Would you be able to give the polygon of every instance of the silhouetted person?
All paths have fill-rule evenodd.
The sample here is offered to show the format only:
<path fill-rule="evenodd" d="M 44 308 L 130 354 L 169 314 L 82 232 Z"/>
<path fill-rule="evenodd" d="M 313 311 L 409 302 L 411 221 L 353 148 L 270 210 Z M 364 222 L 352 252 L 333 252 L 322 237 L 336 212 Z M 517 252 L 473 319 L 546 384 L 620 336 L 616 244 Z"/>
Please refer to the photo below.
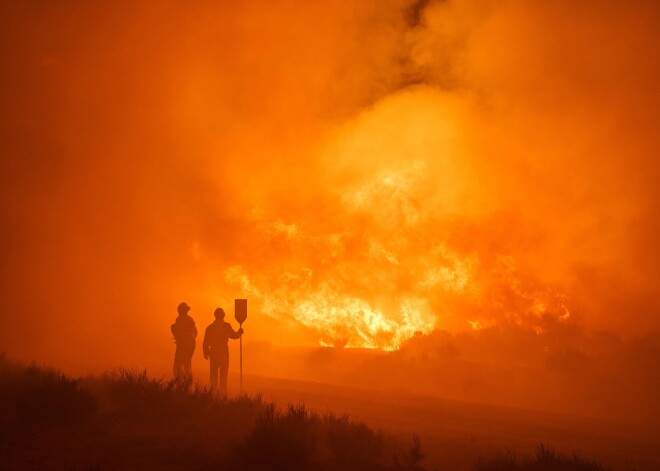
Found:
<path fill-rule="evenodd" d="M 174 337 L 176 345 L 176 349 L 173 370 L 175 378 L 192 378 L 191 360 L 196 346 L 196 337 L 198 332 L 194 321 L 188 314 L 190 308 L 184 301 L 177 306 L 178 316 L 175 322 L 171 327 L 171 331 Z"/>
<path fill-rule="evenodd" d="M 221 394 L 226 395 L 227 391 L 227 381 L 229 362 L 229 358 L 228 339 L 239 339 L 243 332 L 241 327 L 238 331 L 234 331 L 230 324 L 224 321 L 225 313 L 222 308 L 217 308 L 214 313 L 216 320 L 206 328 L 203 344 L 203 351 L 205 360 L 210 358 L 210 381 L 212 389 L 218 387 L 218 369 L 220 373 L 219 390 Z"/>

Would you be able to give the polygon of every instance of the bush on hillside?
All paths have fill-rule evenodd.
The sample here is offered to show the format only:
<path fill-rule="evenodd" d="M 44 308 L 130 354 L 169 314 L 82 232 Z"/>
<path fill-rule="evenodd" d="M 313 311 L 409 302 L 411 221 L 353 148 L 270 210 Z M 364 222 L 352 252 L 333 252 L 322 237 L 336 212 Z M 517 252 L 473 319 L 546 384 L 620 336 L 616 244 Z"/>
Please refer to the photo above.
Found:
<path fill-rule="evenodd" d="M 290 405 L 285 412 L 279 410 L 272 404 L 267 404 L 259 414 L 256 420 L 255 425 L 243 444 L 237 451 L 247 463 L 259 469 L 270 470 L 291 469 L 289 470 L 309 469 L 316 444 L 316 430 L 319 420 L 317 416 L 309 413 L 303 405 L 296 406 Z"/>
<path fill-rule="evenodd" d="M 534 455 L 526 457 L 519 461 L 513 453 L 506 453 L 487 460 L 479 460 L 474 467 L 474 471 L 606 471 L 606 468 L 601 464 L 595 461 L 583 458 L 576 455 L 568 456 L 560 455 L 546 445 L 540 443 Z"/>
<path fill-rule="evenodd" d="M 237 449 L 238 454 L 242 459 L 245 469 L 266 470 L 343 470 L 379 471 L 390 470 L 423 470 L 419 465 L 423 458 L 419 437 L 415 436 L 409 450 L 403 450 L 400 443 L 390 437 L 385 437 L 380 431 L 376 432 L 363 423 L 351 421 L 347 415 L 337 416 L 331 413 L 324 416 L 308 412 L 304 405 L 290 405 L 284 410 L 278 410 L 273 404 L 267 404 L 257 417 L 255 424 L 244 441 Z M 402 463 L 395 456 L 404 456 Z"/>
<path fill-rule="evenodd" d="M 3 421 L 10 422 L 32 424 L 55 422 L 66 422 L 88 416 L 97 410 L 98 402 L 94 396 L 80 386 L 80 380 L 73 379 L 55 370 L 40 367 L 34 364 L 27 367 L 10 362 L 2 355 L 0 361 L 0 416 Z"/>
<path fill-rule="evenodd" d="M 197 420 L 201 423 L 217 422 L 221 419 L 223 423 L 242 422 L 251 422 L 264 405 L 261 396 L 249 397 L 245 395 L 227 399 L 217 396 L 210 388 L 197 385 L 188 380 L 153 378 L 148 376 L 146 370 L 140 371 L 119 369 L 105 375 L 95 387 L 99 393 L 107 397 L 108 405 L 114 414 L 140 419 L 157 421 L 162 420 L 168 421 Z"/>
<path fill-rule="evenodd" d="M 325 442 L 335 462 L 346 469 L 363 469 L 368 465 L 376 461 L 381 456 L 382 450 L 383 435 L 380 431 L 376 433 L 363 423 L 350 421 L 348 415 L 342 415 L 338 417 L 333 414 L 328 414 L 323 420 L 325 435 Z"/>

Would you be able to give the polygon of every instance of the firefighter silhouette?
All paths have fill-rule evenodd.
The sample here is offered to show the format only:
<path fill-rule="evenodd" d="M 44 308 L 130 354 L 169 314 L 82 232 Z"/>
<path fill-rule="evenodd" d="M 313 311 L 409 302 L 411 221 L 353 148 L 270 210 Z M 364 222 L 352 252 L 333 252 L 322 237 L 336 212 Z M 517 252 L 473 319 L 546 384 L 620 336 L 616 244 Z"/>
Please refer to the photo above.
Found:
<path fill-rule="evenodd" d="M 211 387 L 215 389 L 218 385 L 218 370 L 219 372 L 219 392 L 225 396 L 227 392 L 227 381 L 229 361 L 229 354 L 228 343 L 229 339 L 239 339 L 243 333 L 242 328 L 235 332 L 229 323 L 224 321 L 225 313 L 222 308 L 217 308 L 214 313 L 216 320 L 206 328 L 203 343 L 203 351 L 205 359 L 210 359 L 210 379 Z"/>
<path fill-rule="evenodd" d="M 175 322 L 171 327 L 171 331 L 176 343 L 176 349 L 173 368 L 175 378 L 180 379 L 192 379 L 192 374 L 191 361 L 196 345 L 197 329 L 194 320 L 188 314 L 190 308 L 184 301 L 177 306 L 178 316 Z"/>

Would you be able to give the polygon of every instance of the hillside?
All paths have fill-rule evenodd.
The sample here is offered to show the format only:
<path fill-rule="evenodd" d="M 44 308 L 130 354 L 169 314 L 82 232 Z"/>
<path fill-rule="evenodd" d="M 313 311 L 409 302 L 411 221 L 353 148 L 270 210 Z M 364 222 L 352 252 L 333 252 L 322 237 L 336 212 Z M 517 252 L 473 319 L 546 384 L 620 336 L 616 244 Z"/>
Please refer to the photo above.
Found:
<path fill-rule="evenodd" d="M 0 444 L 1 468 L 9 470 L 43 469 L 102 470 L 147 469 L 196 470 L 228 469 L 299 470 L 417 470 L 432 469 L 425 462 L 426 450 L 438 444 L 427 444 L 415 433 L 395 433 L 387 429 L 378 429 L 329 410 L 322 413 L 299 402 L 281 406 L 258 395 L 242 395 L 225 400 L 198 386 L 149 377 L 146 372 L 119 370 L 98 376 L 76 379 L 51 369 L 15 364 L 3 358 L 0 363 Z M 476 470 L 504 469 L 501 464 L 529 469 L 549 469 L 602 470 L 603 466 L 586 459 L 561 456 L 546 448 L 539 448 L 533 457 L 517 459 L 512 455 L 496 453 L 489 457 L 472 457 L 470 467 Z M 452 444 L 446 441 L 440 447 L 451 448 Z"/>

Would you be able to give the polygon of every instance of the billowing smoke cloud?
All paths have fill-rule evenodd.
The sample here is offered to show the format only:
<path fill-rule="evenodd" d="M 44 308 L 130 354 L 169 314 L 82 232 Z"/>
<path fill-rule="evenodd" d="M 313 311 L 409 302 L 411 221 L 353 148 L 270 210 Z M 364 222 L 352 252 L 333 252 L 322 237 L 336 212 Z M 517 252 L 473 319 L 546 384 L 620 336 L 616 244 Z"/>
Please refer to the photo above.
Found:
<path fill-rule="evenodd" d="M 482 1 L 392 2 L 242 2 L 176 7 L 153 3 L 94 6 L 16 4 L 3 7 L 3 90 L 2 143 L 4 231 L 2 241 L 6 313 L 1 318 L 1 343 L 21 356 L 47 358 L 62 353 L 69 363 L 80 357 L 113 364 L 122 361 L 140 362 L 166 347 L 167 326 L 178 301 L 187 299 L 199 324 L 210 320 L 212 309 L 243 295 L 250 299 L 251 336 L 285 343 L 395 348 L 418 333 L 480 329 L 505 323 L 543 331 L 548 320 L 636 334 L 658 328 L 656 184 L 658 172 L 653 153 L 657 147 L 657 6 L 651 2 Z"/>

